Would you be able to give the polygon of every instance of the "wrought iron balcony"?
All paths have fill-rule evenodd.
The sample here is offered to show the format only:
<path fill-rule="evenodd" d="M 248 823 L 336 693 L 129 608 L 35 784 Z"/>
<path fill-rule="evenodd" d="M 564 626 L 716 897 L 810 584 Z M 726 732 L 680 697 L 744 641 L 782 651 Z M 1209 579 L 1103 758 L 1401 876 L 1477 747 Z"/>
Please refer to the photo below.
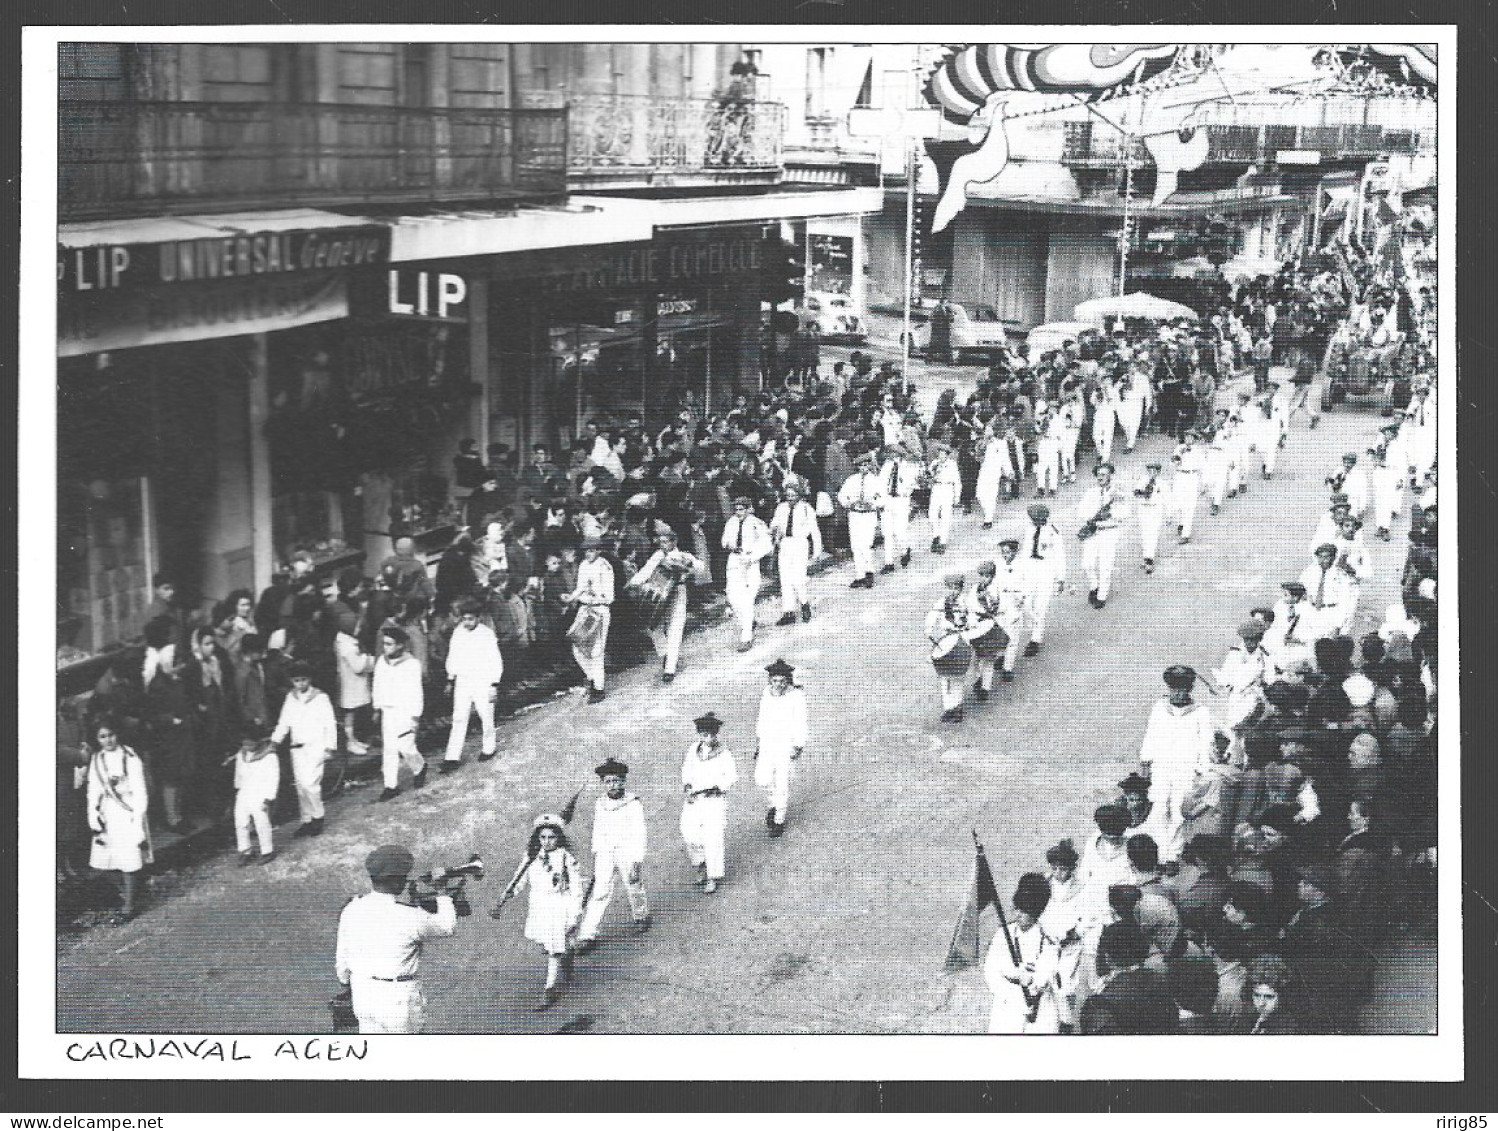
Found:
<path fill-rule="evenodd" d="M 710 182 L 715 179 L 774 179 L 780 172 L 787 110 L 782 104 L 747 100 L 671 99 L 647 95 L 570 95 L 567 166 L 572 181 Z"/>
<path fill-rule="evenodd" d="M 1274 164 L 1278 153 L 1286 151 L 1317 151 L 1327 161 L 1368 159 L 1384 154 L 1410 155 L 1433 143 L 1433 124 L 1426 129 L 1413 123 L 1396 127 L 1384 124 L 1354 123 L 1313 125 L 1219 121 L 1203 121 L 1209 140 L 1208 162 L 1235 164 Z M 1123 140 L 1116 130 L 1090 122 L 1067 122 L 1061 161 L 1072 166 L 1108 167 L 1123 164 Z M 1136 167 L 1151 163 L 1141 141 L 1136 143 L 1131 158 Z"/>
<path fill-rule="evenodd" d="M 316 104 L 67 101 L 59 106 L 59 205 L 63 219 L 285 206 L 444 201 L 498 201 L 559 195 L 566 190 L 567 111 L 563 109 L 459 109 Z"/>
<path fill-rule="evenodd" d="M 1089 122 L 1066 122 L 1061 159 L 1064 164 L 1076 166 L 1109 167 L 1121 165 L 1125 161 L 1123 136 L 1116 130 Z M 1136 167 L 1148 164 L 1150 159 L 1142 141 L 1136 138 L 1129 158 Z"/>

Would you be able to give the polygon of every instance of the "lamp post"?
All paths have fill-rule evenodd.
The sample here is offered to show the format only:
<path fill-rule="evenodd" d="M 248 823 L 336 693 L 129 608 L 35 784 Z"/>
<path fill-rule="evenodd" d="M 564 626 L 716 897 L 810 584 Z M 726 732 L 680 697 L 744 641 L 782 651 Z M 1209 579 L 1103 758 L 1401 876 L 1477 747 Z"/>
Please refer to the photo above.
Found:
<path fill-rule="evenodd" d="M 911 318 L 914 283 L 914 221 L 916 182 L 918 164 L 914 138 L 905 139 L 906 149 L 906 176 L 907 184 L 906 201 L 904 289 L 901 374 L 906 396 L 910 393 L 911 383 L 909 370 L 912 327 Z"/>
<path fill-rule="evenodd" d="M 848 133 L 854 137 L 878 137 L 881 141 L 897 139 L 901 146 L 906 180 L 905 237 L 904 260 L 905 273 L 901 343 L 902 363 L 902 380 L 908 393 L 911 383 L 909 375 L 914 275 L 915 271 L 914 243 L 916 184 L 919 168 L 919 141 L 937 137 L 940 127 L 940 111 L 928 106 L 903 108 L 893 107 L 874 108 L 856 107 L 849 110 Z M 921 69 L 919 57 L 913 56 L 910 64 L 912 86 L 918 86 Z M 909 90 L 896 93 L 907 104 L 913 103 L 915 97 Z"/>

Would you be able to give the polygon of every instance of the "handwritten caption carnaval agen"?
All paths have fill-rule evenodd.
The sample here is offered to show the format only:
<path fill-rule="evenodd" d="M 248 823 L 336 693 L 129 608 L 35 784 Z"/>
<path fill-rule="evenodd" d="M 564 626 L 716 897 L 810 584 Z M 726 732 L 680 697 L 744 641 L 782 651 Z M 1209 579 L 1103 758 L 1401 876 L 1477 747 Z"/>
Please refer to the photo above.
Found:
<path fill-rule="evenodd" d="M 71 1062 L 176 1059 L 188 1061 L 239 1062 L 270 1059 L 333 1062 L 367 1059 L 369 1048 L 368 1040 L 341 1040 L 322 1038 L 254 1042 L 240 1039 L 224 1040 L 209 1038 L 113 1038 L 71 1042 L 66 1049 L 66 1057 Z"/>

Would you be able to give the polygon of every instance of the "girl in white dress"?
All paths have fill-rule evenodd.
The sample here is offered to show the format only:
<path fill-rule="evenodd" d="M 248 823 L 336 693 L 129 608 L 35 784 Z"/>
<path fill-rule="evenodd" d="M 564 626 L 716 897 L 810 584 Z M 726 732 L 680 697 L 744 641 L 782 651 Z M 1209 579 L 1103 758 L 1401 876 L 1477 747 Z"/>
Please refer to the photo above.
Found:
<path fill-rule="evenodd" d="M 90 864 L 93 868 L 118 874 L 121 891 L 121 909 L 112 921 L 116 926 L 134 917 L 138 874 L 153 858 L 147 814 L 148 792 L 142 758 L 120 742 L 113 723 L 102 722 L 96 732 L 98 748 L 91 756 L 87 771 L 87 814 L 93 837 Z"/>
<path fill-rule="evenodd" d="M 490 915 L 497 917 L 504 904 L 524 886 L 530 885 L 528 912 L 524 929 L 525 937 L 539 944 L 547 954 L 547 981 L 537 1011 L 549 1008 L 561 996 L 559 982 L 570 960 L 572 939 L 582 913 L 586 882 L 581 866 L 570 850 L 562 817 L 553 813 L 543 813 L 535 819 L 520 873 Z"/>

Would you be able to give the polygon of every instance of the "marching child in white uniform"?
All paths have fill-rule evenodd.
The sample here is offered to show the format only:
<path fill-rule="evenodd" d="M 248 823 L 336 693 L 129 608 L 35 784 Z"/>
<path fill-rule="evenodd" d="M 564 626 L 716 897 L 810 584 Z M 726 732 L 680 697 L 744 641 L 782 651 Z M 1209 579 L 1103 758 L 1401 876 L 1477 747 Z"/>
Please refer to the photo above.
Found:
<path fill-rule="evenodd" d="M 943 443 L 933 445 L 935 456 L 928 470 L 930 493 L 928 512 L 933 534 L 931 549 L 933 553 L 945 553 L 951 530 L 952 517 L 961 496 L 962 486 L 959 468 L 949 446 Z"/>
<path fill-rule="evenodd" d="M 756 728 L 755 780 L 758 786 L 765 791 L 768 802 L 766 822 L 770 837 L 779 837 L 784 833 L 788 820 L 788 805 L 792 763 L 800 758 L 808 741 L 807 703 L 804 691 L 792 683 L 795 667 L 778 658 L 773 664 L 767 666 L 768 685 L 761 697 Z"/>
<path fill-rule="evenodd" d="M 1192 536 L 1195 517 L 1202 488 L 1202 475 L 1205 463 L 1202 450 L 1196 445 L 1198 435 L 1195 429 L 1187 429 L 1183 443 L 1178 446 L 1172 457 L 1175 469 L 1172 485 L 1172 500 L 1178 528 L 1178 537 L 1181 544 L 1188 543 Z"/>
<path fill-rule="evenodd" d="M 642 932 L 650 926 L 648 894 L 643 881 L 643 861 L 646 849 L 646 824 L 644 807 L 639 797 L 625 790 L 628 765 L 610 757 L 594 770 L 605 788 L 605 795 L 596 800 L 591 837 L 591 845 L 594 861 L 593 884 L 576 938 L 576 951 L 584 953 L 596 946 L 596 937 L 613 894 L 616 874 L 622 876 L 636 929 Z"/>
<path fill-rule="evenodd" d="M 718 738 L 722 722 L 711 711 L 693 720 L 699 736 L 686 753 L 681 770 L 683 797 L 680 830 L 690 862 L 697 871 L 697 882 L 706 894 L 713 894 L 725 875 L 725 839 L 728 791 L 737 783 L 738 777 L 733 754 Z"/>
<path fill-rule="evenodd" d="M 908 567 L 911 557 L 910 523 L 912 498 L 920 482 L 922 474 L 922 465 L 911 456 L 909 449 L 902 443 L 888 449 L 886 460 L 880 471 L 884 500 L 880 515 L 880 525 L 883 535 L 884 573 L 894 573 L 896 560 L 903 567 Z"/>
<path fill-rule="evenodd" d="M 234 758 L 234 782 L 235 794 L 234 817 L 236 840 L 241 866 L 253 863 L 252 835 L 259 840 L 259 862 L 266 865 L 276 857 L 269 809 L 280 789 L 280 763 L 274 752 L 274 745 L 260 727 L 248 723 L 244 729 L 239 751 Z"/>

